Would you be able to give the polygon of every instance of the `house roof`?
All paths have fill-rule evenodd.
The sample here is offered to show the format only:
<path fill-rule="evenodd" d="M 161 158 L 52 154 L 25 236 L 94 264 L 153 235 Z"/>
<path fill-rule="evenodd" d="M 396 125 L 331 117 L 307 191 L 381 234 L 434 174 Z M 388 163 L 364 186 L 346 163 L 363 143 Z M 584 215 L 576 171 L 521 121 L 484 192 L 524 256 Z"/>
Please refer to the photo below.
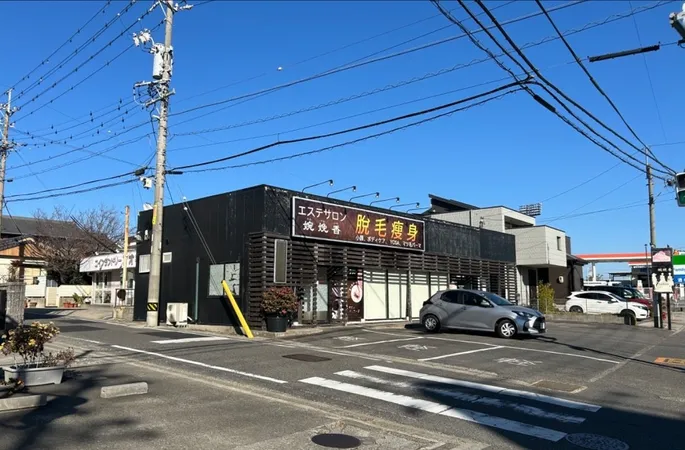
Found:
<path fill-rule="evenodd" d="M 5 217 L 2 221 L 2 235 L 7 236 L 39 236 L 62 237 L 68 237 L 80 232 L 78 228 L 73 222 L 51 220 L 17 216 Z"/>
<path fill-rule="evenodd" d="M 449 212 L 463 211 L 479 209 L 479 208 L 473 205 L 468 204 L 454 200 L 441 197 L 433 194 L 428 194 L 431 201 L 432 209 L 434 213 Z M 428 213 L 432 211 L 427 211 Z"/>

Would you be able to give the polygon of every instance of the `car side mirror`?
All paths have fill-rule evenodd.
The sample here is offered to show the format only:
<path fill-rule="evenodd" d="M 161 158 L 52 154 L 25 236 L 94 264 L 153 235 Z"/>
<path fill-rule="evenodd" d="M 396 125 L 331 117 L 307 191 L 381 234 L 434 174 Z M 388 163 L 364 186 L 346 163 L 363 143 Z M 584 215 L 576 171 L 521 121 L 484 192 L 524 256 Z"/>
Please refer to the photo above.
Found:
<path fill-rule="evenodd" d="M 479 306 L 484 308 L 488 308 L 492 306 L 488 301 L 483 299 L 483 300 L 480 301 Z"/>

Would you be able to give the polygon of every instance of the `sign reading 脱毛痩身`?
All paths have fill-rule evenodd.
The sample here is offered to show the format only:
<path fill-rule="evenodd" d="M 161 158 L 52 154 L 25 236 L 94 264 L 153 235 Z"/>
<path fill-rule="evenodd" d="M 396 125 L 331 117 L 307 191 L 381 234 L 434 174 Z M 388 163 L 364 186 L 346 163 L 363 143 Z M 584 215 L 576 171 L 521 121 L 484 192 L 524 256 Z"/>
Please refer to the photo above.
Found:
<path fill-rule="evenodd" d="M 424 234 L 425 222 L 384 213 L 297 197 L 293 197 L 292 235 L 296 237 L 352 243 L 424 251 L 425 247 L 425 239 Z"/>

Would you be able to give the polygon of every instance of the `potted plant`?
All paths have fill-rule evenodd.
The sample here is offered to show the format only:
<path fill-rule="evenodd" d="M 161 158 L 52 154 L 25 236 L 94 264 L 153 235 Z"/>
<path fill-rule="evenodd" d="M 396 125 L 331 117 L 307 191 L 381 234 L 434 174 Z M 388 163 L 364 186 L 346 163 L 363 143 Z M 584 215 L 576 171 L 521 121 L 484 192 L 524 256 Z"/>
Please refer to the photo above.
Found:
<path fill-rule="evenodd" d="M 285 332 L 292 314 L 297 311 L 298 305 L 298 301 L 297 297 L 291 288 L 285 287 L 273 287 L 266 290 L 263 294 L 261 305 L 262 312 L 265 317 L 267 331 L 274 332 Z"/>
<path fill-rule="evenodd" d="M 46 353 L 44 347 L 59 333 L 59 329 L 52 323 L 46 324 L 34 321 L 31 325 L 21 325 L 3 335 L 0 345 L 0 353 L 6 356 L 13 356 L 15 364 L 3 368 L 5 382 L 9 384 L 12 380 L 20 381 L 26 386 L 34 386 L 50 384 L 60 384 L 65 370 L 75 359 L 73 350 L 69 349 L 58 352 L 54 354 L 52 352 Z"/>

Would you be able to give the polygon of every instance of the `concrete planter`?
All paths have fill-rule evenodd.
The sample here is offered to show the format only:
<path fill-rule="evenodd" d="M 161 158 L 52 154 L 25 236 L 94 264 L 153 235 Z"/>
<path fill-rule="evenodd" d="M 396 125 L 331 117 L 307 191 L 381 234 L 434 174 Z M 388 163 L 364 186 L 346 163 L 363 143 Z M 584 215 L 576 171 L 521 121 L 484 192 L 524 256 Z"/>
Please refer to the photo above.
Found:
<path fill-rule="evenodd" d="M 18 379 L 22 381 L 25 386 L 36 386 L 54 384 L 61 384 L 65 368 L 65 366 L 41 367 L 31 368 L 11 366 L 9 367 L 3 367 L 5 382 L 8 383 L 13 379 Z"/>

